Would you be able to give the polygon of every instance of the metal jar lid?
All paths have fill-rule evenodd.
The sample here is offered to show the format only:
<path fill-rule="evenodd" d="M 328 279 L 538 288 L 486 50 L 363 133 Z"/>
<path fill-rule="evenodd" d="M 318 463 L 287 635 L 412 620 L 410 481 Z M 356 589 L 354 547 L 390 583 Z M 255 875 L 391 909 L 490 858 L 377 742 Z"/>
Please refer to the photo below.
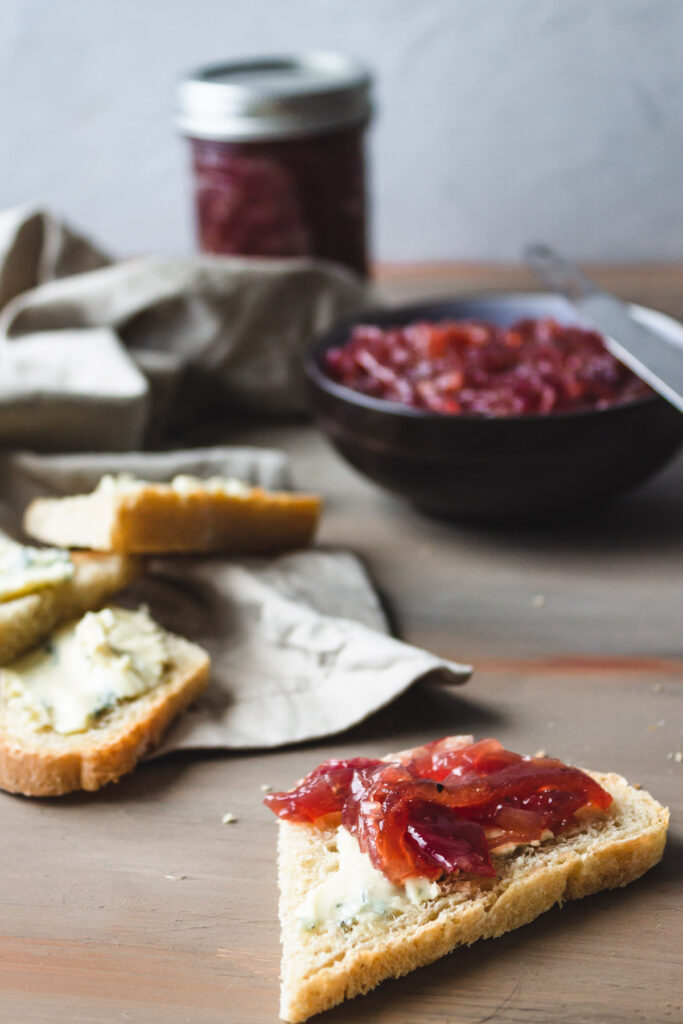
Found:
<path fill-rule="evenodd" d="M 211 66 L 197 70 L 181 80 L 177 90 L 176 124 L 182 133 L 194 138 L 231 141 L 285 138 L 324 132 L 364 122 L 370 117 L 370 75 L 363 66 L 351 58 L 331 52 L 315 51 L 298 56 L 268 57 Z"/>

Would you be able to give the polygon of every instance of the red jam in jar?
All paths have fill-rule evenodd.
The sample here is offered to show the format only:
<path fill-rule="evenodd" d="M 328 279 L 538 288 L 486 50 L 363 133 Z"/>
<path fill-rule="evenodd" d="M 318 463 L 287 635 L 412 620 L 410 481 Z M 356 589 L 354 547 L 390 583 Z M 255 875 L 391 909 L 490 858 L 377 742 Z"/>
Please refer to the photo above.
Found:
<path fill-rule="evenodd" d="M 471 321 L 422 322 L 386 328 L 368 324 L 355 327 L 345 345 L 329 349 L 325 357 L 325 371 L 334 380 L 363 394 L 432 412 L 453 415 L 511 416 L 559 413 L 592 409 L 602 409 L 651 395 L 651 389 L 608 351 L 599 333 L 576 326 L 563 325 L 551 319 L 524 319 L 507 328 Z"/>
<path fill-rule="evenodd" d="M 299 58 L 263 59 L 203 69 L 182 81 L 178 96 L 178 124 L 191 143 L 194 172 L 197 230 L 201 250 L 208 253 L 261 257 L 317 257 L 337 261 L 365 277 L 367 270 L 364 134 L 370 115 L 370 76 L 354 62 L 333 53 L 312 53 Z"/>

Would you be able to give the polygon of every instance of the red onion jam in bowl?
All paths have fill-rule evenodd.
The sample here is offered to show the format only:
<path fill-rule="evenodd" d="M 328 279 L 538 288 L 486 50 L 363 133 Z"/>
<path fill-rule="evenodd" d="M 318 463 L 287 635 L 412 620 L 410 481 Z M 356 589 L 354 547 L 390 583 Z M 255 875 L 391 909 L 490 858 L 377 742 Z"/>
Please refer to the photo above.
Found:
<path fill-rule="evenodd" d="M 487 416 L 529 415 L 593 409 L 599 409 L 652 395 L 651 389 L 607 351 L 601 336 L 595 331 L 550 319 L 524 318 L 507 327 L 479 321 L 422 321 L 384 328 L 373 323 L 354 326 L 346 343 L 325 351 L 324 368 L 333 380 L 363 394 L 445 415 L 476 414 Z"/>
<path fill-rule="evenodd" d="M 340 325 L 314 342 L 305 365 L 318 423 L 344 458 L 376 483 L 404 497 L 424 510 L 455 519 L 492 523 L 545 521 L 587 513 L 639 484 L 667 462 L 683 442 L 683 417 L 609 354 L 598 334 L 579 322 L 575 311 L 561 297 L 543 293 L 494 293 L 377 311 Z M 658 317 L 658 327 L 680 343 L 683 327 L 672 319 L 634 306 L 635 315 Z"/>

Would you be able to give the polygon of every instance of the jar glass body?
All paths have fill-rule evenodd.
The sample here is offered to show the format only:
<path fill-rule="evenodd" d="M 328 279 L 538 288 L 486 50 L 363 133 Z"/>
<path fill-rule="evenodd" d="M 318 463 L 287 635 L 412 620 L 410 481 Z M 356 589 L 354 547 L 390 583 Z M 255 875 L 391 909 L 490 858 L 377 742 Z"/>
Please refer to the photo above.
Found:
<path fill-rule="evenodd" d="M 197 233 L 201 251 L 208 253 L 262 257 L 317 257 L 338 261 L 365 277 L 368 269 L 364 134 L 365 123 L 327 132 L 293 138 L 235 141 L 190 138 L 194 171 Z"/>

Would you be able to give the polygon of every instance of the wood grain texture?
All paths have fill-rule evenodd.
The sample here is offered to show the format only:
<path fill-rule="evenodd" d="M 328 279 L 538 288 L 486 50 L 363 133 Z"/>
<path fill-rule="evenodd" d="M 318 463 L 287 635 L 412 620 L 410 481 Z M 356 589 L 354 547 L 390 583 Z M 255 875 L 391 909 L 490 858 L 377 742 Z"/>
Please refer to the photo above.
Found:
<path fill-rule="evenodd" d="M 682 748 L 683 460 L 639 492 L 585 524 L 533 532 L 476 530 L 430 520 L 374 488 L 341 463 L 311 427 L 222 424 L 197 434 L 196 441 L 246 441 L 279 445 L 292 451 L 298 483 L 321 489 L 326 499 L 321 542 L 353 547 L 366 559 L 404 637 L 447 656 L 474 661 L 475 675 L 463 690 L 422 686 L 351 733 L 329 742 L 251 756 L 175 755 L 149 764 L 98 794 L 33 801 L 0 793 L 0 1020 L 9 1024 L 102 1024 L 124 1020 L 144 1024 L 273 1024 L 277 1020 L 279 959 L 274 820 L 261 804 L 261 784 L 285 787 L 324 757 L 395 750 L 452 731 L 496 736 L 515 750 L 533 752 L 541 747 L 569 761 L 622 774 L 647 788 L 673 811 L 670 839 L 662 865 L 628 889 L 569 905 L 500 940 L 482 942 L 326 1015 L 328 1024 L 472 1024 L 492 1019 L 503 1024 L 670 1022 L 681 1019 L 683 766 L 666 756 Z M 453 291 L 464 274 L 452 268 L 443 281 L 414 273 L 398 290 Z M 668 308 L 645 274 L 634 273 L 624 286 L 642 300 Z M 666 277 L 671 312 L 683 293 L 683 270 Z M 220 824 L 226 810 L 238 816 L 234 825 Z"/>

